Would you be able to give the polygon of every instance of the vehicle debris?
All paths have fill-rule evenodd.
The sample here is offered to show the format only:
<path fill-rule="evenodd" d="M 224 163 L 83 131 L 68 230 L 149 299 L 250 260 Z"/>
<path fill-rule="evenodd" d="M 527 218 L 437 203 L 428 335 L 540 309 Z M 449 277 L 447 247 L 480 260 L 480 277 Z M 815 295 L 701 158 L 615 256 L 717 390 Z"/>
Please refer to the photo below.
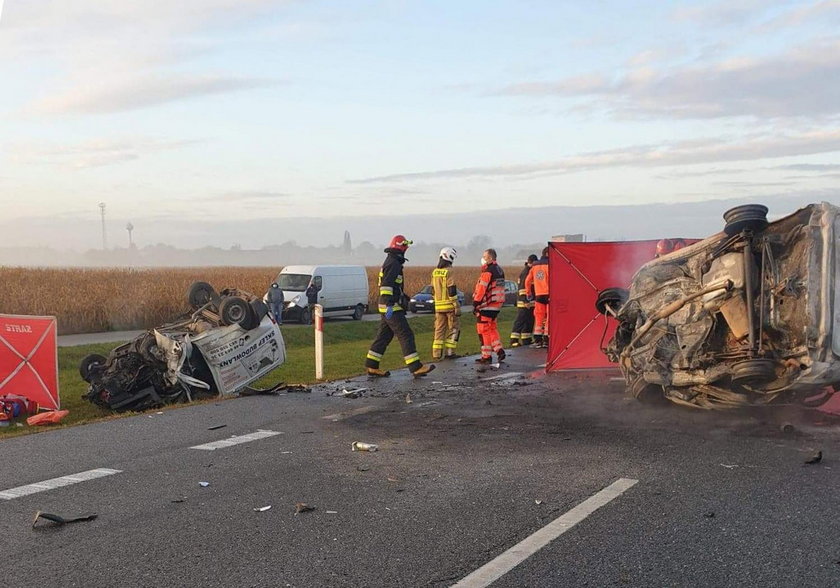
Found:
<path fill-rule="evenodd" d="M 204 481 L 202 481 L 198 484 L 202 487 L 208 487 L 210 484 L 211 483 Z"/>
<path fill-rule="evenodd" d="M 273 507 L 270 505 L 266 505 L 268 506 L 258 507 L 254 507 L 253 510 L 255 512 L 264 512 L 269 510 Z"/>
<path fill-rule="evenodd" d="M 806 460 L 806 461 L 803 463 L 808 465 L 820 463 L 822 460 L 823 455 L 821 450 Z"/>
<path fill-rule="evenodd" d="M 724 231 L 646 263 L 637 271 L 628 290 L 609 287 L 598 294 L 596 310 L 618 323 L 614 336 L 602 350 L 621 369 L 629 395 L 641 399 L 663 396 L 676 404 L 707 409 L 788 404 L 818 407 L 830 399 L 840 381 L 840 323 L 836 323 L 833 308 L 840 271 L 834 261 L 840 251 L 840 208 L 824 202 L 812 204 L 772 223 L 767 220 L 768 207 L 756 204 L 735 207 L 724 214 Z"/>
<path fill-rule="evenodd" d="M 228 288 L 218 293 L 206 282 L 196 282 L 189 288 L 187 300 L 191 310 L 172 322 L 143 333 L 131 341 L 113 349 L 107 357 L 96 354 L 87 355 L 78 366 L 80 375 L 89 385 L 84 398 L 97 405 L 115 411 L 142 410 L 178 402 L 188 402 L 196 398 L 234 394 L 283 363 L 286 357 L 284 340 L 278 326 L 268 314 L 266 305 L 257 297 L 243 290 Z"/>
<path fill-rule="evenodd" d="M 738 467 L 738 465 L 736 464 L 725 464 L 721 463 L 720 465 L 725 468 L 729 469 L 733 469 Z"/>
<path fill-rule="evenodd" d="M 543 501 L 538 499 L 535 499 L 535 504 L 538 505 L 542 505 L 543 503 Z"/>
<path fill-rule="evenodd" d="M 407 393 L 405 397 L 405 403 L 408 404 L 412 404 L 413 401 L 412 401 L 410 393 Z"/>
<path fill-rule="evenodd" d="M 378 451 L 378 445 L 364 442 L 356 441 L 352 443 L 352 451 L 373 452 Z"/>
<path fill-rule="evenodd" d="M 62 526 L 66 524 L 91 521 L 96 519 L 98 515 L 96 514 L 92 514 L 75 517 L 63 517 L 59 515 L 48 513 L 38 510 L 35 514 L 31 527 L 35 528 L 39 520 L 42 519 L 52 522 L 59 526 Z"/>
<path fill-rule="evenodd" d="M 214 430 L 219 430 L 219 429 L 227 427 L 227 425 L 225 424 L 219 424 L 221 425 L 217 425 L 209 427 L 208 428 L 207 430 L 213 431 Z"/>
<path fill-rule="evenodd" d="M 362 396 L 364 392 L 368 390 L 368 388 L 361 388 L 353 389 L 349 390 L 345 388 L 343 388 L 340 393 L 341 397 L 352 399 L 358 398 Z"/>
<path fill-rule="evenodd" d="M 310 512 L 316 510 L 316 507 L 307 504 L 302 502 L 295 503 L 295 515 L 306 512 Z"/>

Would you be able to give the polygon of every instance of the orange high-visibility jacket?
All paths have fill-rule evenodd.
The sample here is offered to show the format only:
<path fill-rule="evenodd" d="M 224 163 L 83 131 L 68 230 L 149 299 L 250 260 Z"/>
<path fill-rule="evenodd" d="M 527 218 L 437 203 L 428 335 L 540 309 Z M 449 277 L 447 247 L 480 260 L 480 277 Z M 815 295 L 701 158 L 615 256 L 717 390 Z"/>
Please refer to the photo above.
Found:
<path fill-rule="evenodd" d="M 544 257 L 534 263 L 525 281 L 525 287 L 527 291 L 537 299 L 542 302 L 539 298 L 542 297 L 547 298 L 549 294 L 549 266 L 547 257 Z"/>
<path fill-rule="evenodd" d="M 483 311 L 499 313 L 505 301 L 504 273 L 501 267 L 495 262 L 491 262 L 483 267 L 474 291 L 473 296 L 474 311 Z"/>

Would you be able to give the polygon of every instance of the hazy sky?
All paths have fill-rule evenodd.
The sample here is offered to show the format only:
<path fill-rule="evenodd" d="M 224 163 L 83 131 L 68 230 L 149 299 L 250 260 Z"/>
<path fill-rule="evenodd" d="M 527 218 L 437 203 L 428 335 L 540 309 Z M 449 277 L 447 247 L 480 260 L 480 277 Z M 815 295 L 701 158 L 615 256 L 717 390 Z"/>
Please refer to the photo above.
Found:
<path fill-rule="evenodd" d="M 249 219 L 278 218 L 278 244 L 287 233 L 303 244 L 321 244 L 323 236 L 285 231 L 282 218 L 375 215 L 397 218 L 416 212 L 460 212 L 530 206 L 650 203 L 795 194 L 824 198 L 840 185 L 840 0 L 805 2 L 734 0 L 716 2 L 511 0 L 505 1 L 451 0 L 312 1 L 298 0 L 0 0 L 0 246 L 66 243 L 70 247 L 98 247 L 98 202 L 105 201 L 111 241 L 124 246 L 126 221 L 134 223 L 137 243 L 262 246 L 266 239 L 249 234 Z M 202 231 L 224 220 L 225 234 Z M 413 238 L 436 241 L 433 231 Z M 557 232 L 579 232 L 558 222 Z M 172 220 L 186 220 L 182 235 Z"/>

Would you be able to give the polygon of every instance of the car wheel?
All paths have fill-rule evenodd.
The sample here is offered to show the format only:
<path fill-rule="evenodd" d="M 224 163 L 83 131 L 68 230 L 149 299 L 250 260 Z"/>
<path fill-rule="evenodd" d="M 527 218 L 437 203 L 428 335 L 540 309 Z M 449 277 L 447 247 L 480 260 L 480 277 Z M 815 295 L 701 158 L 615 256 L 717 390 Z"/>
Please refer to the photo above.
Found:
<path fill-rule="evenodd" d="M 269 310 L 267 305 L 263 301 L 258 299 L 255 299 L 251 301 L 250 305 L 256 318 L 258 325 L 267 314 L 268 314 Z"/>
<path fill-rule="evenodd" d="M 80 375 L 84 381 L 90 383 L 93 374 L 105 366 L 107 360 L 104 356 L 97 354 L 89 354 L 81 362 L 79 368 Z"/>
<path fill-rule="evenodd" d="M 772 381 L 776 379 L 775 362 L 769 359 L 758 358 L 756 359 L 743 360 L 732 365 L 731 371 L 731 375 L 733 382 L 740 383 L 764 383 Z"/>
<path fill-rule="evenodd" d="M 732 208 L 725 212 L 723 216 L 725 223 L 724 231 L 729 237 L 740 233 L 745 230 L 749 230 L 755 233 L 759 233 L 766 229 L 769 223 L 767 219 L 768 207 L 758 204 L 750 204 Z"/>
<path fill-rule="evenodd" d="M 219 312 L 222 325 L 229 325 L 238 324 L 241 326 L 248 323 L 249 319 L 252 315 L 252 309 L 246 300 L 237 296 L 229 296 L 223 298 L 219 306 Z"/>
<path fill-rule="evenodd" d="M 605 314 L 608 307 L 616 313 L 620 308 L 629 298 L 629 293 L 626 289 L 620 288 L 608 288 L 601 291 L 598 295 L 595 305 L 596 310 L 601 314 Z"/>
<path fill-rule="evenodd" d="M 358 304 L 355 308 L 352 316 L 353 320 L 361 320 L 364 314 L 364 307 L 362 304 Z"/>
<path fill-rule="evenodd" d="M 312 324 L 312 313 L 308 307 L 301 310 L 299 321 L 301 324 L 308 325 Z"/>
<path fill-rule="evenodd" d="M 414 304 L 410 304 L 409 307 L 409 311 L 412 313 L 417 313 L 417 309 L 415 305 Z"/>
<path fill-rule="evenodd" d="M 209 302 L 218 300 L 218 295 L 214 288 L 209 283 L 203 282 L 193 282 L 188 290 L 188 303 L 193 310 L 196 310 Z"/>

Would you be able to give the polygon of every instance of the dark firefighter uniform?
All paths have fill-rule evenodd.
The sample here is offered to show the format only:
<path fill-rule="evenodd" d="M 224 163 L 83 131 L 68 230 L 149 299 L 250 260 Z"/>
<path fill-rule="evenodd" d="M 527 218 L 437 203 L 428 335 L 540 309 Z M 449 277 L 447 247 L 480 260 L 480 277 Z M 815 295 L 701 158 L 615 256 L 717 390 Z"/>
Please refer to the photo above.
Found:
<path fill-rule="evenodd" d="M 510 345 L 514 347 L 531 345 L 534 325 L 534 302 L 529 300 L 528 292 L 525 286 L 525 282 L 529 273 L 533 262 L 537 260 L 536 255 L 531 255 L 520 273 L 518 281 L 518 292 L 516 305 L 518 310 L 516 318 L 514 322 L 510 336 Z"/>
<path fill-rule="evenodd" d="M 422 365 L 416 347 L 414 334 L 406 318 L 407 300 L 403 288 L 403 266 L 406 260 L 404 254 L 411 242 L 399 235 L 393 238 L 389 247 L 385 249 L 387 256 L 379 274 L 379 292 L 378 307 L 381 318 L 379 328 L 367 354 L 365 364 L 368 375 L 387 376 L 391 373 L 379 369 L 381 359 L 387 347 L 395 335 L 401 346 L 405 364 L 413 375 L 418 376 L 423 375 L 434 369 L 434 365 Z"/>
<path fill-rule="evenodd" d="M 497 325 L 497 317 L 503 306 L 505 291 L 504 284 L 505 280 L 503 269 L 493 260 L 489 260 L 483 267 L 473 295 L 473 311 L 476 316 L 476 326 L 478 335 L 481 342 L 481 358 L 475 361 L 482 363 L 491 363 L 492 352 L 496 352 L 500 361 L 504 360 L 505 354 L 500 338 Z"/>

